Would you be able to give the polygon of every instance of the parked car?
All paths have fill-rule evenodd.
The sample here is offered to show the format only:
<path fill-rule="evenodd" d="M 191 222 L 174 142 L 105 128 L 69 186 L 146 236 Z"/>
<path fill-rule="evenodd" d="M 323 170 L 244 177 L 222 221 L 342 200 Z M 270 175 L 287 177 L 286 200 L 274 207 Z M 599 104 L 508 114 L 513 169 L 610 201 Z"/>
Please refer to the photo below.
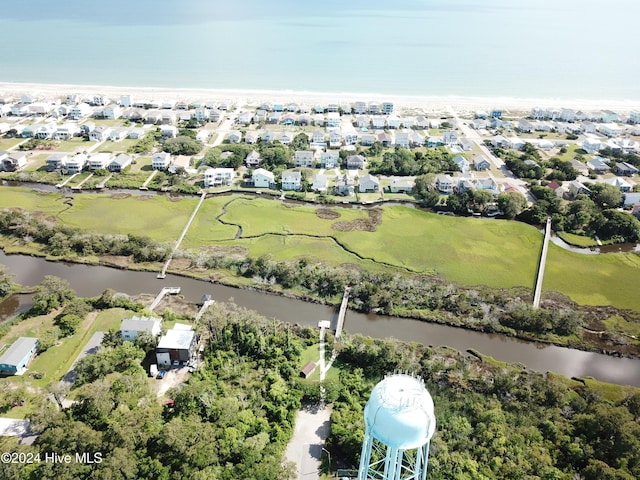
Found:
<path fill-rule="evenodd" d="M 167 370 L 161 369 L 156 377 L 156 378 L 160 380 L 163 379 L 167 372 L 165 371 Z"/>

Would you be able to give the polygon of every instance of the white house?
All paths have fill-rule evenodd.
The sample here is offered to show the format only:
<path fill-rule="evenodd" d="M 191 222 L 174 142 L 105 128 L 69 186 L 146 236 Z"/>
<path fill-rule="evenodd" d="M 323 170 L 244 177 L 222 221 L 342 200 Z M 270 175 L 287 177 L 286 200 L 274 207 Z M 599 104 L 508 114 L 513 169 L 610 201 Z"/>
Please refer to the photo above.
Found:
<path fill-rule="evenodd" d="M 317 145 L 325 145 L 325 134 L 324 130 L 320 130 L 318 129 L 313 132 L 312 136 L 311 143 Z"/>
<path fill-rule="evenodd" d="M 235 172 L 233 168 L 209 168 L 205 171 L 204 178 L 204 184 L 205 188 L 221 186 L 222 185 L 231 185 L 232 182 L 235 176 Z"/>
<path fill-rule="evenodd" d="M 404 177 L 391 177 L 391 183 L 389 189 L 391 193 L 411 193 L 412 190 L 415 184 L 414 180 Z"/>
<path fill-rule="evenodd" d="M 253 171 L 252 178 L 252 182 L 255 188 L 268 188 L 272 187 L 275 183 L 275 177 L 273 173 L 269 171 L 262 168 L 258 168 Z"/>
<path fill-rule="evenodd" d="M 623 178 L 619 177 L 614 177 L 612 178 L 606 179 L 603 183 L 614 186 L 624 193 L 628 192 L 632 189 L 632 185 L 627 181 Z"/>
<path fill-rule="evenodd" d="M 380 188 L 380 183 L 378 178 L 370 174 L 366 174 L 359 177 L 359 183 L 358 187 L 360 193 L 369 193 L 378 192 Z"/>
<path fill-rule="evenodd" d="M 454 183 L 453 178 L 449 175 L 438 175 L 435 180 L 436 188 L 442 193 L 448 194 L 453 192 L 453 187 Z"/>
<path fill-rule="evenodd" d="M 206 130 L 200 130 L 196 135 L 196 140 L 202 143 L 206 143 L 211 136 L 213 132 Z"/>
<path fill-rule="evenodd" d="M 261 161 L 260 153 L 254 150 L 248 154 L 244 161 L 245 161 L 246 166 L 250 168 L 254 168 L 258 166 Z"/>
<path fill-rule="evenodd" d="M 104 153 L 99 153 L 91 155 L 88 162 L 89 169 L 93 170 L 104 169 L 109 165 L 112 159 L 112 155 L 110 153 L 106 153 L 102 152 Z"/>
<path fill-rule="evenodd" d="M 109 135 L 109 140 L 114 142 L 118 142 L 125 139 L 128 135 L 129 133 L 128 129 L 124 128 L 116 128 L 111 131 Z"/>
<path fill-rule="evenodd" d="M 343 138 L 340 129 L 335 129 L 329 132 L 329 146 L 332 148 L 338 148 L 342 146 Z"/>
<path fill-rule="evenodd" d="M 402 147 L 404 148 L 408 148 L 410 147 L 410 143 L 409 132 L 405 131 L 399 131 L 395 133 L 395 138 L 394 142 L 396 146 Z"/>
<path fill-rule="evenodd" d="M 314 152 L 310 150 L 303 151 L 296 151 L 294 154 L 294 167 L 305 167 L 309 168 L 313 167 L 314 163 Z"/>
<path fill-rule="evenodd" d="M 35 130 L 35 137 L 39 139 L 44 140 L 53 138 L 54 134 L 56 133 L 57 129 L 56 125 L 52 123 L 47 123 L 49 124 L 42 125 Z"/>
<path fill-rule="evenodd" d="M 101 117 L 105 119 L 111 120 L 115 120 L 121 117 L 122 113 L 122 108 L 115 104 L 111 104 L 105 107 L 104 107 L 101 113 Z"/>
<path fill-rule="evenodd" d="M 97 127 L 89 133 L 89 140 L 96 142 L 101 142 L 107 140 L 112 130 L 111 128 L 107 126 L 102 125 Z"/>
<path fill-rule="evenodd" d="M 65 166 L 67 173 L 72 174 L 80 173 L 83 170 L 87 163 L 87 155 L 79 153 L 68 159 Z"/>
<path fill-rule="evenodd" d="M 282 173 L 282 191 L 299 191 L 301 188 L 301 173 L 296 171 L 286 171 Z"/>
<path fill-rule="evenodd" d="M 129 341 L 135 341 L 138 336 L 145 332 L 149 333 L 153 337 L 157 337 L 161 332 L 161 319 L 156 317 L 134 316 L 122 320 L 120 330 L 123 339 Z"/>
<path fill-rule="evenodd" d="M 152 168 L 156 170 L 163 170 L 169 167 L 172 162 L 172 158 L 170 154 L 166 152 L 155 152 L 152 157 Z"/>
<path fill-rule="evenodd" d="M 167 124 L 160 126 L 160 131 L 163 138 L 176 138 L 178 134 L 178 128 L 175 126 Z"/>
<path fill-rule="evenodd" d="M 587 137 L 582 141 L 581 147 L 588 153 L 592 154 L 597 152 L 601 149 L 602 143 L 597 138 L 593 137 Z"/>
<path fill-rule="evenodd" d="M 312 189 L 315 191 L 321 192 L 325 192 L 327 190 L 328 184 L 328 180 L 326 176 L 321 174 L 316 174 L 313 179 Z"/>
<path fill-rule="evenodd" d="M 80 133 L 80 127 L 75 123 L 65 123 L 57 128 L 56 132 L 54 134 L 54 138 L 60 140 L 67 140 L 71 138 Z"/>

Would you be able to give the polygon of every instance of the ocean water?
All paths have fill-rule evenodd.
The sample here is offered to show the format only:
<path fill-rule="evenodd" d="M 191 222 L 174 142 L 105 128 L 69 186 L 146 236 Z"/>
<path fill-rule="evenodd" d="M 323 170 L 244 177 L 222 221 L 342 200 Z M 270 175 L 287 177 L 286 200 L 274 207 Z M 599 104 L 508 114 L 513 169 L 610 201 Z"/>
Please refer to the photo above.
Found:
<path fill-rule="evenodd" d="M 640 100 L 639 30 L 640 4 L 639 0 L 384 0 L 110 0 L 106 2 L 31 0 L 18 2 L 3 0 L 0 16 L 0 81 L 166 87 L 302 90 L 330 92 L 363 92 L 417 95 L 499 96 Z"/>

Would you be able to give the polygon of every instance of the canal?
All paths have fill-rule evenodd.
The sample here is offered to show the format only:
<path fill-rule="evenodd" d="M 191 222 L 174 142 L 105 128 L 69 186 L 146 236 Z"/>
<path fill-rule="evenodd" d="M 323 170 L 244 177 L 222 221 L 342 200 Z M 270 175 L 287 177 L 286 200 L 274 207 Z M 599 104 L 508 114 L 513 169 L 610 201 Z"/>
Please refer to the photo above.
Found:
<path fill-rule="evenodd" d="M 640 360 L 614 357 L 601 354 L 554 346 L 527 342 L 497 334 L 488 334 L 442 325 L 426 323 L 416 320 L 370 314 L 364 314 L 348 311 L 344 329 L 350 333 L 358 333 L 378 338 L 392 337 L 406 341 L 413 341 L 433 346 L 446 345 L 462 351 L 472 349 L 501 361 L 523 364 L 530 369 L 543 372 L 552 371 L 570 377 L 581 377 L 590 376 L 606 382 L 640 387 Z M 186 300 L 197 303 L 204 294 L 210 294 L 217 301 L 233 300 L 238 305 L 254 310 L 267 317 L 279 319 L 286 322 L 314 326 L 322 319 L 330 319 L 338 313 L 336 308 L 254 291 L 239 289 L 169 274 L 164 280 L 158 280 L 154 272 L 136 272 L 105 267 L 47 261 L 43 259 L 20 255 L 6 255 L 0 250 L 0 264 L 4 264 L 14 276 L 14 281 L 26 286 L 39 284 L 45 275 L 53 275 L 66 279 L 80 296 L 95 296 L 109 288 L 132 295 L 143 293 L 157 294 L 163 286 L 179 286 Z M 13 296 L 0 305 L 0 320 L 29 307 L 30 298 L 26 296 Z"/>

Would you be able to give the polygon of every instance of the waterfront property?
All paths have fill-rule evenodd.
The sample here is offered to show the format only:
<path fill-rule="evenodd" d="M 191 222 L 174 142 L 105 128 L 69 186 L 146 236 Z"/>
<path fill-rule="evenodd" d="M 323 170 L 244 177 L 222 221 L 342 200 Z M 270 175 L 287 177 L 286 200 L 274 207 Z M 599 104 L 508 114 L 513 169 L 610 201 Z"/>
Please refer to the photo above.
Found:
<path fill-rule="evenodd" d="M 163 366 L 170 366 L 176 363 L 182 363 L 190 361 L 195 353 L 197 342 L 197 336 L 195 331 L 188 329 L 179 328 L 168 330 L 166 334 L 160 338 L 159 342 L 156 348 L 156 356 L 157 364 Z"/>
<path fill-rule="evenodd" d="M 30 337 L 19 337 L 0 357 L 0 374 L 7 375 L 21 375 L 29 365 L 31 361 L 36 355 L 38 347 L 38 339 Z"/>
<path fill-rule="evenodd" d="M 135 341 L 138 336 L 145 332 L 146 332 L 155 337 L 159 335 L 161 331 L 161 319 L 156 317 L 134 316 L 122 320 L 120 330 L 123 340 Z"/>

